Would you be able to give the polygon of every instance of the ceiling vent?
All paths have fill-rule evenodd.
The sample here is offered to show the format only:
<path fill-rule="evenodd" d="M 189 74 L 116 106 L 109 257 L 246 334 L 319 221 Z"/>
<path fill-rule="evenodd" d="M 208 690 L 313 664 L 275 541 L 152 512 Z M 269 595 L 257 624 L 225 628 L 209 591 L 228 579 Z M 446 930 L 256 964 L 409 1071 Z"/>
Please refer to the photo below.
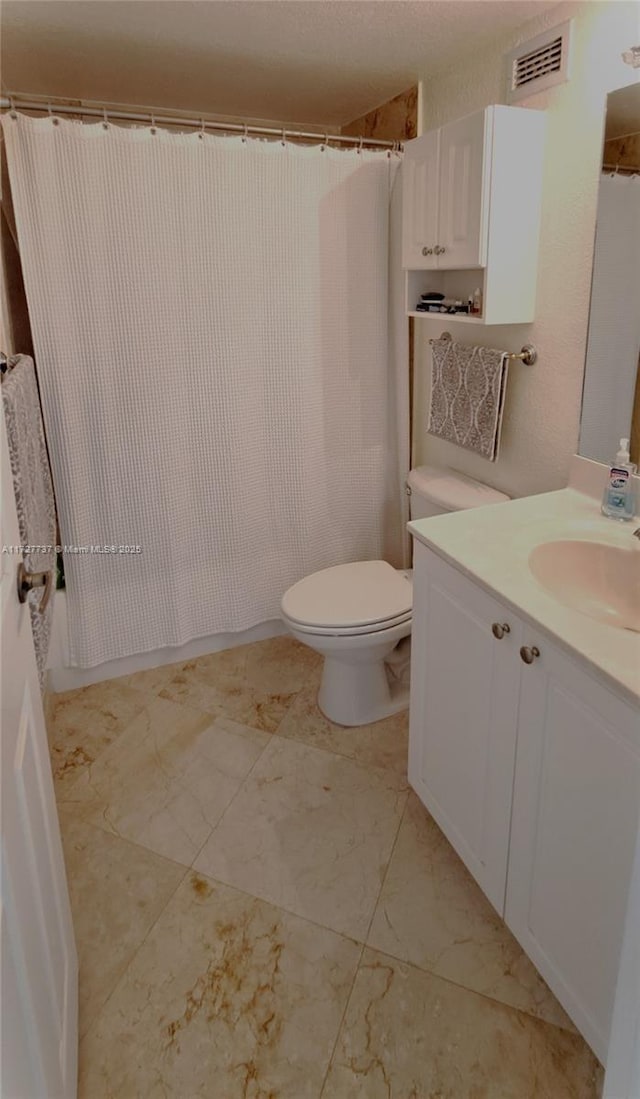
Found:
<path fill-rule="evenodd" d="M 566 82 L 569 78 L 569 65 L 570 43 L 572 22 L 568 21 L 528 41 L 521 44 L 508 54 L 508 75 L 507 102 L 512 103 L 561 83 Z"/>

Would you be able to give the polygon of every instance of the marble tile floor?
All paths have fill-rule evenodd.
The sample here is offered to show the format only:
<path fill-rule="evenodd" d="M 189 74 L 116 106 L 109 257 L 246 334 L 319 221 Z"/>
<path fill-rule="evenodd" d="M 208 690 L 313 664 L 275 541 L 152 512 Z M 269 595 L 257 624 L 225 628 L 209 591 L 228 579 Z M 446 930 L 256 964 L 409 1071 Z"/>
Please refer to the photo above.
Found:
<path fill-rule="evenodd" d="M 280 637 L 53 697 L 48 729 L 80 964 L 80 1099 L 568 1099 L 598 1099 L 603 1071 L 560 1007 L 406 782 L 407 714 L 352 731 L 331 725 L 314 702 L 321 667 L 316 655 L 290 638 Z"/>

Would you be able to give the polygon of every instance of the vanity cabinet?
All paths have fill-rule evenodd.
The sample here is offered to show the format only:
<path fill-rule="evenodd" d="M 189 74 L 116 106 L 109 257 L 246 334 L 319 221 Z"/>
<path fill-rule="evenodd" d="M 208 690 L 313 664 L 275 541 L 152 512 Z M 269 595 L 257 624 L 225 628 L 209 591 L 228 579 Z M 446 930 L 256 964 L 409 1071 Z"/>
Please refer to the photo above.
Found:
<path fill-rule="evenodd" d="M 524 323 L 534 319 L 545 119 L 544 112 L 496 105 L 431 131 L 405 144 L 403 167 L 403 265 L 406 270 L 407 311 L 410 315 L 435 316 L 415 311 L 421 293 L 432 289 L 465 301 L 478 286 L 483 294 L 482 316 L 447 315 L 447 321 L 491 324 Z"/>
<path fill-rule="evenodd" d="M 640 731 L 637 709 L 616 695 L 544 634 L 418 541 L 415 550 L 409 779 L 415 790 L 601 1061 L 606 1057 L 640 803 Z"/>

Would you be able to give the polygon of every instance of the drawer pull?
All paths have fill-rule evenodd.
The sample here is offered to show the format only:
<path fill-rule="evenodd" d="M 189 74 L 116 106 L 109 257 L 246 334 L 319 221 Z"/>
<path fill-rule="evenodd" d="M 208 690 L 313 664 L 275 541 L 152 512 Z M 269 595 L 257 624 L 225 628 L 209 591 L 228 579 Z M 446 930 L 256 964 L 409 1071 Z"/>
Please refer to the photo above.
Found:
<path fill-rule="evenodd" d="M 422 255 L 425 256 L 432 255 L 433 253 L 433 248 L 425 246 L 422 249 Z"/>
<path fill-rule="evenodd" d="M 520 648 L 520 656 L 524 663 L 528 664 L 532 664 L 536 658 L 540 656 L 540 652 L 537 646 L 524 646 Z"/>
<path fill-rule="evenodd" d="M 510 627 L 508 623 L 501 623 L 494 622 L 491 627 L 493 635 L 496 639 L 502 639 L 504 635 L 510 633 Z"/>

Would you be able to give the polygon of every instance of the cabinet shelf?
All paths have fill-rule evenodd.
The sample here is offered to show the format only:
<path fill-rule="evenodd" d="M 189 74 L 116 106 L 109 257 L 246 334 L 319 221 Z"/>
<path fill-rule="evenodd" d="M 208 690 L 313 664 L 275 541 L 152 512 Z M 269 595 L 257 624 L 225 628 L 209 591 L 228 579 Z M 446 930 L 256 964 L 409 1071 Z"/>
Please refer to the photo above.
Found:
<path fill-rule="evenodd" d="M 409 310 L 406 314 L 410 317 L 426 318 L 430 320 L 435 320 L 450 323 L 454 323 L 491 325 L 493 323 L 498 324 L 502 322 L 487 322 L 482 315 L 453 314 L 441 313 L 433 313 L 416 310 Z"/>

